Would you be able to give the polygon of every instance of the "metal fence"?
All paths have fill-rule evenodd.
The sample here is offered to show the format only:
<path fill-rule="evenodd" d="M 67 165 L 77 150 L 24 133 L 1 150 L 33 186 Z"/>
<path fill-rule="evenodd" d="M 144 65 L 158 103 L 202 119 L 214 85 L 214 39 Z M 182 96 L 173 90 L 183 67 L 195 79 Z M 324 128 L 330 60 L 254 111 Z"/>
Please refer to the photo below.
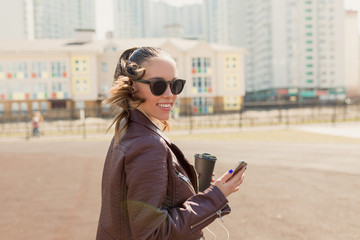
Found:
<path fill-rule="evenodd" d="M 352 104 L 342 104 L 337 103 L 329 104 L 312 104 L 307 105 L 301 104 L 287 104 L 254 103 L 250 104 L 245 104 L 242 108 L 238 110 L 199 114 L 192 111 L 193 106 L 182 106 L 172 113 L 172 119 L 171 121 L 172 131 L 184 131 L 191 133 L 195 130 L 201 129 L 226 128 L 236 128 L 260 126 L 273 125 L 283 125 L 288 126 L 296 124 L 315 123 L 332 123 L 348 121 L 360 121 L 360 103 Z M 85 138 L 91 135 L 104 135 L 111 124 L 113 120 L 114 115 L 107 110 L 99 109 L 87 109 L 83 110 L 54 110 L 44 113 L 44 120 L 40 125 L 40 137 L 45 136 L 81 136 Z M 32 138 L 31 113 L 18 113 L 14 117 L 13 113 L 3 112 L 0 116 L 0 139 L 5 140 L 11 138 L 22 138 L 27 139 Z M 110 133 L 114 130 L 110 128 Z"/>

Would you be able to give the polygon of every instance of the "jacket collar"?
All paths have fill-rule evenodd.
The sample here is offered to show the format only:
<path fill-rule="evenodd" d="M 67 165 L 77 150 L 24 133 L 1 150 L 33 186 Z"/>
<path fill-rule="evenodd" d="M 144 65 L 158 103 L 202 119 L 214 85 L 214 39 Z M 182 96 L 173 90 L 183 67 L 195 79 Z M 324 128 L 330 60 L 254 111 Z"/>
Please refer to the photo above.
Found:
<path fill-rule="evenodd" d="M 137 109 L 133 109 L 135 110 L 130 110 L 130 121 L 132 121 L 142 125 L 151 130 L 157 134 L 164 139 L 167 143 L 167 144 L 171 145 L 170 139 L 156 126 L 155 125 L 150 119 Z"/>

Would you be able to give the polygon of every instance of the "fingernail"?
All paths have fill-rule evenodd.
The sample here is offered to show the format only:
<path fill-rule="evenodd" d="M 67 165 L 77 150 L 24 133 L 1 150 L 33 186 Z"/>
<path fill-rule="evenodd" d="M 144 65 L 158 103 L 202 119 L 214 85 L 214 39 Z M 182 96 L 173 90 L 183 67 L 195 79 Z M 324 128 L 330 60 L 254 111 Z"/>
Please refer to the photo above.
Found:
<path fill-rule="evenodd" d="M 247 168 L 247 166 L 245 166 L 245 171 Z"/>
<path fill-rule="evenodd" d="M 232 174 L 233 172 L 232 168 L 231 170 L 230 168 L 229 173 Z"/>

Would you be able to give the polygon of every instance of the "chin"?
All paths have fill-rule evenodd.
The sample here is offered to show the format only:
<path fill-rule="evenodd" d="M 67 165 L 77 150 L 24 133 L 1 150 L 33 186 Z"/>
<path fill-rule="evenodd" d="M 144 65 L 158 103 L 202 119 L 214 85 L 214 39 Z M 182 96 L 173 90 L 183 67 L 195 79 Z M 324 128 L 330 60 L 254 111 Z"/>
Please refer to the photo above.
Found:
<path fill-rule="evenodd" d="M 166 121 L 170 119 L 170 114 L 168 115 L 167 115 L 163 116 L 165 115 L 159 116 L 158 120 L 162 121 Z"/>

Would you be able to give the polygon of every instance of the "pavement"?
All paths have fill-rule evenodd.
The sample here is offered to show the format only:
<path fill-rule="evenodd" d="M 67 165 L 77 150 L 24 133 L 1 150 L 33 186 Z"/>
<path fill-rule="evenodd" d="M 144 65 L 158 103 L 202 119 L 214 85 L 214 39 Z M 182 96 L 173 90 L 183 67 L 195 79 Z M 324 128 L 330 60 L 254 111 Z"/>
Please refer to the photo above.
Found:
<path fill-rule="evenodd" d="M 215 134 L 213 138 L 200 134 L 201 140 L 185 136 L 173 139 L 191 162 L 195 153 L 210 152 L 218 157 L 215 170 L 216 178 L 233 167 L 238 160 L 245 159 L 248 163 L 245 180 L 239 191 L 228 198 L 233 213 L 223 218 L 225 227 L 230 231 L 230 240 L 307 240 L 311 239 L 342 240 L 360 240 L 360 160 L 360 143 L 358 134 L 352 134 L 360 129 L 359 123 L 338 123 L 334 125 L 299 125 L 289 127 L 297 131 L 267 131 L 277 129 L 287 129 L 285 126 L 211 130 L 221 132 L 246 131 L 241 140 L 228 138 L 220 139 L 215 138 L 225 134 Z M 2 171 L 0 175 L 0 231 L 2 240 L 26 239 L 47 240 L 86 240 L 95 238 L 101 198 L 101 178 L 104 160 L 111 136 L 107 134 L 93 138 L 90 134 L 85 142 L 81 136 L 69 136 L 65 138 L 40 137 L 35 139 L 0 143 L 0 167 Z M 208 228 L 217 235 L 217 239 L 226 239 L 226 232 L 217 221 Z M 329 137 L 325 135 L 315 136 L 314 130 L 328 135 L 341 134 L 351 135 L 356 140 L 348 141 L 344 138 Z M 249 140 L 247 135 L 259 135 L 258 141 Z M 300 141 L 289 141 L 294 134 L 300 137 Z M 207 231 L 207 239 L 214 239 Z M 315 142 L 308 142 L 310 137 Z M 172 134 L 187 134 L 173 132 Z"/>
<path fill-rule="evenodd" d="M 331 124 L 333 123 L 323 124 L 310 124 L 298 126 L 291 126 L 291 129 L 303 131 L 316 133 L 329 135 L 346 137 L 353 138 L 360 138 L 360 122 L 342 122 L 344 123 L 339 123 Z"/>

